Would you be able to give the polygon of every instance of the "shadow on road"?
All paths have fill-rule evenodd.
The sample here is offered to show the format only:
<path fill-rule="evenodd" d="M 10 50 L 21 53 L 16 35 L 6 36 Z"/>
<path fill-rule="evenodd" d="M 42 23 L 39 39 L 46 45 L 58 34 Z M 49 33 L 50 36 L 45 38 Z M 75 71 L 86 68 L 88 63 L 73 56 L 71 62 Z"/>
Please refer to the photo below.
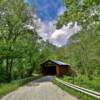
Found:
<path fill-rule="evenodd" d="M 33 81 L 26 85 L 29 86 L 31 87 L 32 86 L 39 86 L 41 84 L 39 83 L 47 82 L 51 82 L 52 81 L 52 77 L 54 76 L 45 76 L 37 80 Z"/>

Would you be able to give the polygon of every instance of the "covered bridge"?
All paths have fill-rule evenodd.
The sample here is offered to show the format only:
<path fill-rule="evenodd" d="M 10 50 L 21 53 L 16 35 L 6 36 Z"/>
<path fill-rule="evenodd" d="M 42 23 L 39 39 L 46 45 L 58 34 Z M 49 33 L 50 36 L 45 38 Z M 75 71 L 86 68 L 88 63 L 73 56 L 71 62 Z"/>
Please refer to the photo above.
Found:
<path fill-rule="evenodd" d="M 43 75 L 54 75 L 61 76 L 67 74 L 65 75 L 70 75 L 71 68 L 69 64 L 64 63 L 60 61 L 52 60 L 49 60 L 45 61 L 45 62 L 41 64 L 41 71 Z"/>

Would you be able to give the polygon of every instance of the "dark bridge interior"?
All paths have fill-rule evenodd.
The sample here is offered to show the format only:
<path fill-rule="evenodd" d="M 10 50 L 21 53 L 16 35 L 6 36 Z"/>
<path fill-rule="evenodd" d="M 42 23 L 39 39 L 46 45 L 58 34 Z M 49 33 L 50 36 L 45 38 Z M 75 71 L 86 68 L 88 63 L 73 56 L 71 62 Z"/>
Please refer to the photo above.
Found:
<path fill-rule="evenodd" d="M 70 65 L 64 63 L 60 61 L 48 60 L 46 61 L 45 62 L 41 64 L 41 71 L 43 75 L 52 75 L 61 76 L 65 74 L 70 74 L 68 73 L 72 70 L 70 70 Z"/>
<path fill-rule="evenodd" d="M 44 74 L 45 75 L 56 75 L 56 66 L 50 66 L 48 67 L 44 67 L 42 71 Z"/>

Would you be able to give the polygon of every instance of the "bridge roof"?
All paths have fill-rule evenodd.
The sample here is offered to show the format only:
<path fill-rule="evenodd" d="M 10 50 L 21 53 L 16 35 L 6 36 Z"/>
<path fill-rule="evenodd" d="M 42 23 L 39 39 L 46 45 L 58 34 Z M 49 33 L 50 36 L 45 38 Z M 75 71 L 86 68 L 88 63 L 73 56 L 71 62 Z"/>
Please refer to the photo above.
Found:
<path fill-rule="evenodd" d="M 59 65 L 65 65 L 63 66 L 68 65 L 70 64 L 67 64 L 61 61 L 55 60 L 48 60 L 46 61 L 45 62 L 40 65 L 42 65 L 46 63 L 50 63 L 49 62 Z"/>

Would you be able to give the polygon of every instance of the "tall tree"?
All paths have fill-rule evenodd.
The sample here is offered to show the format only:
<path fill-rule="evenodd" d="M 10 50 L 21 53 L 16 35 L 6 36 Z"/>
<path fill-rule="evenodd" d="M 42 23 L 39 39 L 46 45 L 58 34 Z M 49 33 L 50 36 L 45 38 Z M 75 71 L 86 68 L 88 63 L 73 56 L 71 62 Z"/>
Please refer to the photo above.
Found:
<path fill-rule="evenodd" d="M 78 61 L 81 65 L 79 66 L 83 66 L 83 72 L 89 77 L 91 77 L 96 71 L 96 66 L 97 66 L 100 64 L 96 65 L 95 61 L 97 63 L 100 57 L 98 52 L 98 54 L 96 53 L 100 50 L 99 49 L 98 45 L 100 45 L 100 42 L 97 40 L 100 39 L 100 38 L 98 34 L 100 31 L 98 28 L 100 25 L 100 14 L 99 16 L 100 8 L 100 1 L 98 0 L 63 0 L 66 7 L 66 10 L 63 15 L 62 15 L 58 18 L 57 27 L 58 28 L 63 27 L 61 26 L 66 25 L 71 22 L 72 22 L 74 26 L 75 21 L 76 22 L 81 26 L 81 32 L 80 30 L 79 34 L 74 35 L 71 40 L 72 40 L 71 44 L 69 45 L 73 45 L 70 51 L 66 53 L 67 56 L 69 52 L 70 53 L 74 54 L 70 56 L 74 56 L 75 55 L 74 59 L 69 58 L 72 62 L 75 61 L 76 57 L 80 56 L 79 57 L 76 67 L 77 65 L 78 67 Z M 76 50 L 80 52 L 80 55 L 77 52 L 76 54 Z M 65 47 L 69 49 L 69 46 Z M 76 48 L 76 44 L 77 46 L 79 48 Z M 95 68 L 95 72 L 94 70 Z M 94 59 L 96 60 L 93 60 Z"/>
<path fill-rule="evenodd" d="M 28 6 L 24 1 L 25 0 L 5 0 L 0 6 L 0 58 L 2 62 L 3 65 L 1 66 L 5 66 L 5 70 L 7 74 L 9 82 L 12 79 L 13 71 L 14 68 L 13 67 L 16 60 L 20 60 L 27 59 L 29 60 L 31 58 L 26 58 L 26 54 L 27 56 L 32 55 L 29 53 L 33 53 L 34 50 L 33 47 L 35 48 L 37 38 L 39 38 L 36 35 L 36 30 L 35 32 L 34 28 L 32 32 L 27 25 L 29 24 L 36 28 L 36 24 L 34 22 L 35 19 L 34 18 L 32 15 L 30 10 Z M 31 24 L 30 22 L 31 20 Z M 33 48 L 33 52 L 32 50 Z M 31 61 L 30 62 L 31 64 Z"/>

